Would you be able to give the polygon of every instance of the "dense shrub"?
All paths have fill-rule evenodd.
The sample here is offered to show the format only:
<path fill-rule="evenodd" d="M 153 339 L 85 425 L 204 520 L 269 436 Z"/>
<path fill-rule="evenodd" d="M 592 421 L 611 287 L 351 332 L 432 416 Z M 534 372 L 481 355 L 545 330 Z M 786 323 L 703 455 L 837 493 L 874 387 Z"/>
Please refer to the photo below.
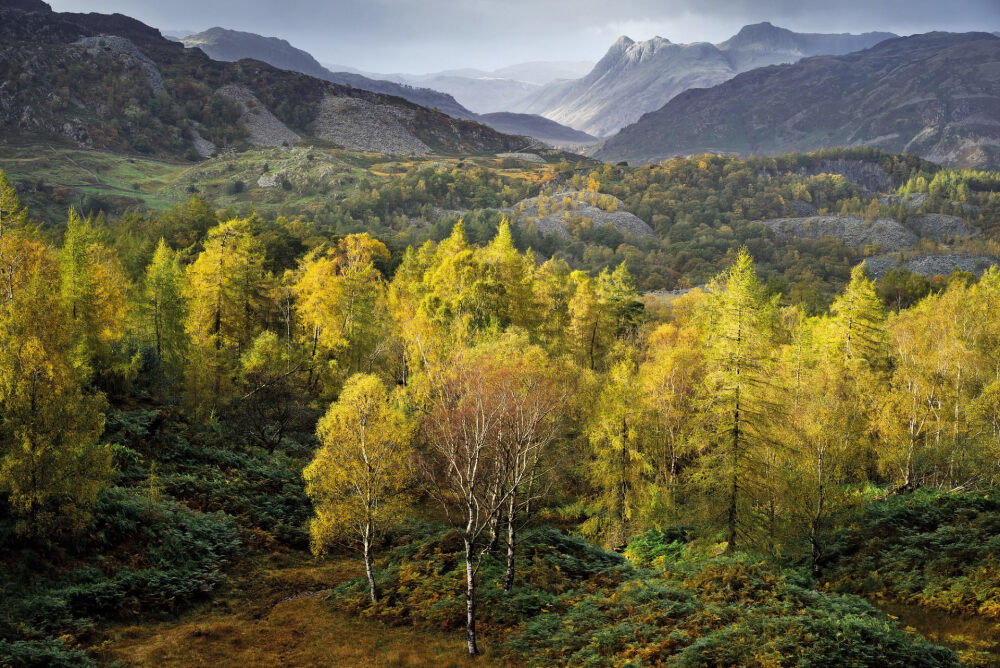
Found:
<path fill-rule="evenodd" d="M 83 665 L 82 656 L 50 638 L 65 634 L 78 635 L 91 631 L 97 621 L 159 616 L 175 613 L 210 594 L 223 579 L 223 569 L 234 559 L 241 544 L 237 523 L 222 513 L 198 513 L 169 500 L 152 500 L 143 491 L 112 487 L 100 495 L 90 526 L 78 535 L 40 551 L 28 546 L 13 550 L 0 564 L 5 573 L 0 582 L 0 663 L 5 666 L 4 653 L 10 653 L 9 665 Z"/>
<path fill-rule="evenodd" d="M 366 585 L 361 579 L 351 581 L 333 591 L 331 598 L 339 608 L 369 614 L 393 623 L 408 623 L 440 629 L 464 629 L 465 617 L 463 544 L 458 533 L 420 524 L 395 539 L 399 544 L 377 563 L 379 587 L 384 596 L 374 608 L 369 607 Z M 481 585 L 477 594 L 481 626 L 487 629 L 504 630 L 559 603 L 560 597 L 575 592 L 581 595 L 600 586 L 615 586 L 630 570 L 624 558 L 548 527 L 526 530 L 521 538 L 514 588 L 505 594 L 500 586 L 505 571 L 505 554 L 486 554 L 480 573 Z"/>
<path fill-rule="evenodd" d="M 838 591 L 858 593 L 939 608 L 953 613 L 978 614 L 1000 619 L 1000 498 L 995 497 L 921 490 L 911 494 L 895 495 L 869 505 L 860 519 L 840 534 L 832 547 L 825 563 L 825 576 L 831 588 Z"/>
<path fill-rule="evenodd" d="M 38 641 L 18 641 L 10 642 L 0 638 L 0 666 L 10 666 L 20 668 L 83 668 L 93 665 L 84 652 L 78 650 L 67 648 L 65 642 L 61 640 L 50 639 Z"/>
<path fill-rule="evenodd" d="M 517 666 L 629 666 L 652 665 L 689 666 L 956 666 L 956 655 L 905 631 L 859 597 L 815 592 L 808 575 L 794 570 L 782 570 L 755 556 L 711 557 L 687 554 L 682 542 L 684 532 L 648 532 L 625 550 L 640 563 L 655 564 L 657 568 L 636 570 L 620 557 L 546 526 L 525 531 L 515 587 L 507 594 L 501 589 L 502 560 L 487 554 L 481 571 L 480 626 L 493 635 L 503 659 Z M 397 543 L 377 564 L 383 599 L 370 606 L 364 581 L 354 580 L 332 591 L 334 606 L 387 621 L 443 629 L 460 629 L 464 622 L 462 542 L 456 533 L 422 525 L 395 539 Z"/>
<path fill-rule="evenodd" d="M 573 601 L 564 611 L 546 612 L 528 620 L 503 643 L 506 657 L 529 666 L 629 666 L 652 665 L 681 666 L 958 666 L 956 655 L 906 632 L 858 597 L 820 594 L 805 586 L 804 578 L 795 572 L 783 572 L 750 555 L 685 562 L 660 559 L 666 571 L 637 571 L 615 589 L 601 590 Z"/>

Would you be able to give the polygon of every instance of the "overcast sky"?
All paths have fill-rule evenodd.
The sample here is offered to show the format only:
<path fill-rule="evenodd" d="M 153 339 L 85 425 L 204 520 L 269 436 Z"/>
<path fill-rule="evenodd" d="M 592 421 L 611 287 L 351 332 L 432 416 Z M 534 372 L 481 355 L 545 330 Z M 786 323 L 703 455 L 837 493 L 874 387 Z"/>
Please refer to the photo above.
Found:
<path fill-rule="evenodd" d="M 907 34 L 931 31 L 1000 30 L 1000 0 L 325 0 L 48 0 L 56 11 L 122 12 L 163 30 L 200 30 L 216 26 L 282 37 L 313 54 L 318 60 L 375 72 L 426 72 L 462 67 L 493 68 L 533 60 L 598 60 L 617 37 L 625 34 L 637 40 L 659 35 L 676 42 L 722 41 L 746 24 L 766 21 L 801 32 L 862 32 L 878 30 Z"/>

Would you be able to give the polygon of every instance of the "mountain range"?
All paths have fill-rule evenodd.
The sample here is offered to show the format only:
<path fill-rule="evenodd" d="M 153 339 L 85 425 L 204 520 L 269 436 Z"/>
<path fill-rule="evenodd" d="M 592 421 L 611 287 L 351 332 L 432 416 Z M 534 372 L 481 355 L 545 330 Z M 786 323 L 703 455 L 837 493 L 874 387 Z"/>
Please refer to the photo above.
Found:
<path fill-rule="evenodd" d="M 660 36 L 638 43 L 627 37 L 621 37 L 585 78 L 551 83 L 515 103 L 510 110 L 525 113 L 534 113 L 600 137 L 606 137 L 640 118 L 643 114 L 660 108 L 675 96 L 689 89 L 715 86 L 753 68 L 796 61 L 804 57 L 823 54 L 842 54 L 863 49 L 895 36 L 891 33 L 872 32 L 859 35 L 798 33 L 766 23 L 745 26 L 737 35 L 719 44 L 702 43 L 676 44 Z"/>
<path fill-rule="evenodd" d="M 421 106 L 439 110 L 453 118 L 477 121 L 492 126 L 496 119 L 478 114 L 462 105 L 451 95 L 439 88 L 433 88 L 380 78 L 373 78 L 357 71 L 334 72 L 321 64 L 309 53 L 294 46 L 282 39 L 217 27 L 184 37 L 180 41 L 187 47 L 200 49 L 214 60 L 232 62 L 248 59 L 259 60 L 281 69 L 298 72 L 338 84 L 403 98 Z M 502 131 L 530 137 L 553 144 L 580 144 L 593 143 L 595 139 L 581 132 L 552 121 L 526 114 L 507 115 L 501 119 Z M 430 79 L 437 82 L 454 80 L 460 82 L 488 81 L 501 83 L 493 95 L 521 97 L 537 85 L 506 79 L 480 79 L 443 73 Z M 488 105 L 477 108 L 486 111 L 501 111 L 503 106 Z"/>
<path fill-rule="evenodd" d="M 990 33 L 931 33 L 884 41 L 872 48 L 844 55 L 806 58 L 794 64 L 753 69 L 713 88 L 688 90 L 606 141 L 596 155 L 605 161 L 653 162 L 673 155 L 712 152 L 752 154 L 775 154 L 836 146 L 871 146 L 897 153 L 908 152 L 942 164 L 966 167 L 995 166 L 1000 163 L 1000 38 Z"/>
<path fill-rule="evenodd" d="M 424 86 L 450 94 L 465 107 L 477 113 L 488 113 L 509 110 L 513 103 L 537 91 L 545 85 L 558 80 L 577 79 L 587 74 L 593 67 L 594 62 L 572 61 L 540 62 L 522 63 L 490 71 L 465 68 L 428 74 L 397 74 L 379 75 L 375 77 L 416 86 Z"/>

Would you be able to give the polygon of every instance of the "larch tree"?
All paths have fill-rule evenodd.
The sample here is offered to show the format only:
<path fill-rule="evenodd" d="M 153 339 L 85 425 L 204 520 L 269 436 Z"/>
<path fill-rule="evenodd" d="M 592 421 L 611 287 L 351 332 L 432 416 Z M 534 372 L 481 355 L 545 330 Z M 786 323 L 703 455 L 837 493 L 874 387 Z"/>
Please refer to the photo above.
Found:
<path fill-rule="evenodd" d="M 313 460 L 305 469 L 306 491 L 315 504 L 316 516 L 309 522 L 313 551 L 320 555 L 339 540 L 360 547 L 364 558 L 371 602 L 376 602 L 379 596 L 373 566 L 373 550 L 378 534 L 401 517 L 409 500 L 412 440 L 413 432 L 396 394 L 389 392 L 377 375 L 359 374 L 348 379 L 337 401 L 333 403 L 316 428 L 320 446 Z"/>
<path fill-rule="evenodd" d="M 611 342 L 610 317 L 600 300 L 597 282 L 584 271 L 574 271 L 568 276 L 572 292 L 568 302 L 568 311 L 569 319 L 567 333 L 570 350 L 579 364 L 591 370 L 596 370 Z"/>
<path fill-rule="evenodd" d="M 185 324 L 187 309 L 183 295 L 184 285 L 184 272 L 175 254 L 161 237 L 146 272 L 140 307 L 144 330 L 154 346 L 157 360 L 168 382 L 174 382 L 182 376 L 186 353 L 189 345 Z"/>
<path fill-rule="evenodd" d="M 785 346 L 785 381 L 790 393 L 789 412 L 794 428 L 786 433 L 786 442 L 795 443 L 798 451 L 790 477 L 789 495 L 792 500 L 792 513 L 804 524 L 814 572 L 818 570 L 824 548 L 823 537 L 833 513 L 848 500 L 842 493 L 850 470 L 855 484 L 866 479 L 866 460 L 873 444 L 875 409 L 879 400 L 873 389 L 881 386 L 888 356 L 885 312 L 872 281 L 861 264 L 852 269 L 851 279 L 842 294 L 836 296 L 828 317 L 806 318 L 798 308 L 789 326 L 791 343 Z"/>
<path fill-rule="evenodd" d="M 189 401 L 203 408 L 211 407 L 230 394 L 240 358 L 263 327 L 269 315 L 270 276 L 265 270 L 265 249 L 253 233 L 249 220 L 235 219 L 211 229 L 204 250 L 187 269 L 184 295 L 189 306 L 185 327 L 193 346 L 186 372 Z"/>
<path fill-rule="evenodd" d="M 713 282 L 702 315 L 704 331 L 705 377 L 699 396 L 700 409 L 699 450 L 696 479 L 709 501 L 712 523 L 721 521 L 728 552 L 733 551 L 743 541 L 753 538 L 772 493 L 773 476 L 768 475 L 773 461 L 773 427 L 779 416 L 779 402 L 775 401 L 774 370 L 774 332 L 777 320 L 775 299 L 768 298 L 757 276 L 749 253 L 744 248 L 738 254 L 732 267 Z"/>
<path fill-rule="evenodd" d="M 643 403 L 637 400 L 636 390 L 639 383 L 635 361 L 627 356 L 610 368 L 606 375 L 603 386 L 586 427 L 592 455 L 590 471 L 591 482 L 598 491 L 598 500 L 602 511 L 603 527 L 591 526 L 588 531 L 603 534 L 607 543 L 615 547 L 625 544 L 631 536 L 630 528 L 646 500 L 648 491 L 647 481 L 652 469 L 649 457 L 643 446 L 642 438 L 645 433 Z"/>
<path fill-rule="evenodd" d="M 16 263 L 0 266 L 7 283 L 0 297 L 0 486 L 18 520 L 19 532 L 40 535 L 81 528 L 88 520 L 98 492 L 110 475 L 110 450 L 98 442 L 104 427 L 105 398 L 87 388 L 87 369 L 78 364 L 74 326 L 60 296 L 60 268 L 56 255 L 39 242 L 9 234 L 4 234 L 5 259 L 17 258 Z"/>
<path fill-rule="evenodd" d="M 6 233 L 23 229 L 27 223 L 27 211 L 21 205 L 15 189 L 9 182 L 4 172 L 0 169 L 0 238 Z"/>
<path fill-rule="evenodd" d="M 520 254 L 514 245 L 508 220 L 503 219 L 493 240 L 486 246 L 477 250 L 476 255 L 479 265 L 480 278 L 477 283 L 483 292 L 493 295 L 496 302 L 492 316 L 493 321 L 500 326 L 516 325 L 528 329 L 534 329 L 537 324 L 537 310 L 534 306 L 534 297 L 531 283 L 535 268 L 532 256 Z"/>
<path fill-rule="evenodd" d="M 121 339 L 125 332 L 128 282 L 123 268 L 116 254 L 99 242 L 95 231 L 90 223 L 71 210 L 60 255 L 61 281 L 61 295 L 69 316 L 76 344 L 78 364 L 92 368 L 99 360 L 101 369 L 111 369 L 113 373 L 128 373 L 124 366 L 112 362 L 112 345 Z"/>
<path fill-rule="evenodd" d="M 638 369 L 637 383 L 641 390 L 640 399 L 645 416 L 646 448 L 654 482 L 652 506 L 669 513 L 671 518 L 676 518 L 676 503 L 682 475 L 692 457 L 692 440 L 698 390 L 702 383 L 703 363 L 698 331 L 688 323 L 681 321 L 662 325 L 649 336 L 649 353 Z"/>

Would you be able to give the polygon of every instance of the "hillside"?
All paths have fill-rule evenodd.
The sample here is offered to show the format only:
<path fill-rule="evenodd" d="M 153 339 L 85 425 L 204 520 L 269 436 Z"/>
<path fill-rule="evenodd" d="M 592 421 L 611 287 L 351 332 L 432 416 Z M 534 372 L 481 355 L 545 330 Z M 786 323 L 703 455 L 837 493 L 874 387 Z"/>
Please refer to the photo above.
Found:
<path fill-rule="evenodd" d="M 866 33 L 862 35 L 800 34 L 765 23 L 744 27 L 737 35 L 717 45 L 708 43 L 676 44 L 659 36 L 644 42 L 636 42 L 627 37 L 620 38 L 588 75 L 578 80 L 555 82 L 514 104 L 511 110 L 538 114 L 601 137 L 607 136 L 636 121 L 645 113 L 658 109 L 674 97 L 689 89 L 710 87 L 730 79 L 740 73 L 760 66 L 794 62 L 805 56 L 846 53 L 871 46 L 895 35 L 887 33 Z"/>
<path fill-rule="evenodd" d="M 480 121 L 501 132 L 524 134 L 555 146 L 594 144 L 598 141 L 595 137 L 537 115 L 521 114 L 506 112 L 497 112 L 478 116 Z"/>
<path fill-rule="evenodd" d="M 392 112 L 363 114 L 366 136 L 402 134 L 433 151 L 487 153 L 516 150 L 524 146 L 525 138 L 505 135 L 472 121 L 458 120 L 398 98 L 333 83 L 276 68 L 258 61 L 220 62 L 162 37 L 156 30 L 122 15 L 54 13 L 43 3 L 31 3 L 32 12 L 0 4 L 0 70 L 6 83 L 0 91 L 0 126 L 5 143 L 53 141 L 74 146 L 192 159 L 216 151 L 295 142 L 299 136 L 308 136 L 334 100 L 348 100 L 352 105 Z M 356 150 L 381 151 L 393 149 L 377 141 L 349 143 Z M 327 139 L 338 143 L 338 135 Z"/>
<path fill-rule="evenodd" d="M 351 72 L 332 72 L 322 65 L 309 53 L 295 47 L 285 40 L 251 33 L 216 27 L 181 39 L 186 48 L 199 48 L 214 60 L 232 62 L 250 58 L 264 62 L 280 69 L 297 72 L 342 85 L 355 87 L 374 92 L 401 97 L 421 106 L 439 110 L 456 119 L 471 119 L 474 115 L 455 101 L 450 95 L 426 88 L 417 88 L 383 80 L 376 80 Z"/>
<path fill-rule="evenodd" d="M 848 55 L 810 58 L 794 64 L 751 71 L 710 89 L 688 91 L 608 140 L 598 153 L 602 159 L 653 162 L 668 156 L 708 152 L 775 154 L 792 151 L 806 151 L 829 146 L 872 146 L 895 152 L 910 152 L 943 164 L 967 167 L 995 166 L 1000 159 L 1000 39 L 986 33 L 931 33 L 886 41 L 873 48 Z"/>
<path fill-rule="evenodd" d="M 216 27 L 203 32 L 188 36 L 181 40 L 186 47 L 200 49 L 213 60 L 229 62 L 251 59 L 261 61 L 283 70 L 293 71 L 341 85 L 405 99 L 420 106 L 440 111 L 455 119 L 471 120 L 488 125 L 501 132 L 531 137 L 544 141 L 557 137 L 557 143 L 586 142 L 586 138 L 566 139 L 574 136 L 575 131 L 539 117 L 530 115 L 510 115 L 499 118 L 478 115 L 458 102 L 452 95 L 423 85 L 410 85 L 404 82 L 369 77 L 357 72 L 334 72 L 323 66 L 309 53 L 295 47 L 285 40 Z M 498 87 L 491 82 L 489 94 L 500 99 L 520 98 L 538 86 L 504 79 L 474 79 L 444 75 L 427 80 L 427 84 L 449 83 L 459 87 L 471 86 L 479 90 L 483 81 L 502 82 Z M 494 112 L 501 107 L 494 102 L 478 108 Z"/>

